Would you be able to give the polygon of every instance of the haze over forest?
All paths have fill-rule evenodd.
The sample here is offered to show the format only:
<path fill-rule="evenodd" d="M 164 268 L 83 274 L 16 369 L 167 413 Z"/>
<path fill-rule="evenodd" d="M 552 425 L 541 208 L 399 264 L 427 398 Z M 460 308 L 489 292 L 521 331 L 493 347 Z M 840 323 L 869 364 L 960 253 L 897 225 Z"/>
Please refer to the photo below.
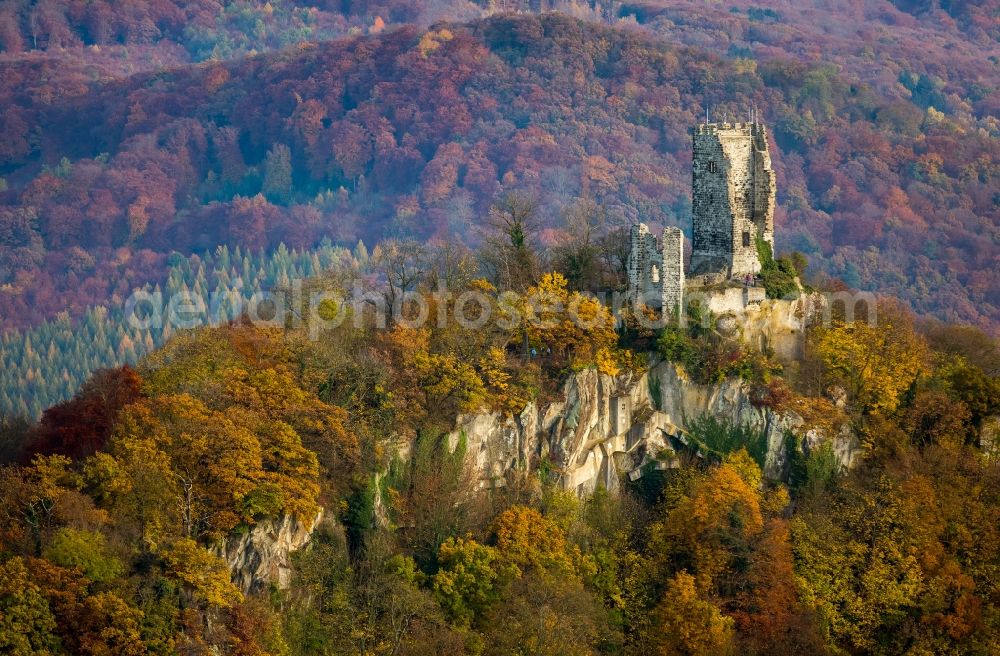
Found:
<path fill-rule="evenodd" d="M 607 655 L 748 656 L 993 656 L 1000 647 L 1000 1 L 431 0 L 8 0 L 0 5 L 0 653 L 18 656 Z M 149 300 L 236 298 L 191 327 L 127 314 L 136 293 Z M 708 241 L 723 243 L 722 269 L 684 277 L 696 201 L 713 208 Z M 739 178 L 752 212 L 734 275 L 738 197 L 716 193 Z M 259 322 L 242 303 L 266 291 L 288 306 L 280 319 Z M 651 285 L 655 303 L 610 309 L 588 293 L 638 294 Z M 716 129 L 746 137 L 746 162 L 716 144 Z M 469 322 L 464 297 L 482 298 L 494 321 Z M 693 158 L 692 129 L 705 122 L 705 150 Z M 416 293 L 435 322 L 413 322 L 420 306 L 406 294 Z"/>

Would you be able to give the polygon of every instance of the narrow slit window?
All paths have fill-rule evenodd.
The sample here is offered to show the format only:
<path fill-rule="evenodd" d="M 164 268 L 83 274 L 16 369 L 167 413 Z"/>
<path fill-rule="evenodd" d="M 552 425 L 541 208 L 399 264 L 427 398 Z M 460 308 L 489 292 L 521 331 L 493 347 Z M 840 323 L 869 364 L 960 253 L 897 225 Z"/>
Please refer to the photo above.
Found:
<path fill-rule="evenodd" d="M 743 247 L 749 247 L 750 245 L 750 233 L 748 232 L 743 232 L 742 235 Z"/>
<path fill-rule="evenodd" d="M 708 171 L 711 173 L 716 173 L 717 171 L 717 163 L 713 160 L 708 162 Z"/>

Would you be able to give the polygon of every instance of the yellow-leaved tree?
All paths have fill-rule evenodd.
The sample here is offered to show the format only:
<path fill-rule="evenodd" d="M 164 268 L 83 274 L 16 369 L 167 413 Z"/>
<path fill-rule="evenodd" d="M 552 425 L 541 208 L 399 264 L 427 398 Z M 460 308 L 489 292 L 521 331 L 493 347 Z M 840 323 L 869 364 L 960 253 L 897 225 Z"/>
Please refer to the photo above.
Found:
<path fill-rule="evenodd" d="M 486 387 L 487 398 L 493 407 L 500 410 L 506 415 L 516 415 L 521 413 L 531 398 L 530 390 L 526 386 L 515 381 L 507 368 L 507 354 L 504 349 L 496 346 L 490 346 L 479 360 L 479 369 L 483 382 Z"/>
<path fill-rule="evenodd" d="M 431 579 L 431 586 L 435 597 L 450 616 L 459 623 L 468 626 L 474 619 L 491 605 L 500 601 L 501 590 L 509 581 L 521 575 L 520 570 L 513 564 L 504 562 L 496 548 L 481 544 L 472 539 L 450 538 L 441 545 L 438 554 L 438 570 Z"/>
<path fill-rule="evenodd" d="M 486 393 L 483 381 L 473 364 L 458 353 L 447 349 L 437 349 L 432 346 L 431 331 L 427 328 L 413 328 L 398 324 L 380 337 L 383 356 L 395 370 L 394 393 L 397 418 L 415 428 L 422 427 L 427 423 L 449 427 L 456 414 L 478 410 L 485 403 Z"/>
<path fill-rule="evenodd" d="M 747 556 L 764 527 L 759 492 L 748 484 L 736 467 L 727 463 L 713 469 L 706 475 L 694 478 L 687 491 L 669 512 L 664 521 L 652 527 L 652 542 L 655 553 L 664 560 L 664 567 L 685 569 L 696 578 L 700 592 L 730 591 L 733 579 L 740 577 L 735 565 Z"/>
<path fill-rule="evenodd" d="M 596 365 L 603 374 L 616 375 L 619 371 L 619 360 L 616 347 L 617 335 L 613 316 L 609 310 L 595 298 L 576 292 L 569 292 L 567 279 L 560 273 L 551 272 L 544 274 L 538 284 L 527 291 L 522 307 L 523 326 L 530 344 L 544 353 L 566 360 L 576 369 Z"/>
<path fill-rule="evenodd" d="M 224 413 L 212 411 L 198 400 L 186 394 L 158 396 L 144 408 L 133 406 L 123 411 L 130 416 L 121 423 L 121 439 L 155 436 L 157 446 L 167 455 L 174 486 L 175 501 L 180 509 L 182 534 L 187 537 L 221 537 L 246 518 L 242 504 L 263 477 L 260 444 L 252 432 Z"/>
<path fill-rule="evenodd" d="M 861 320 L 818 330 L 815 342 L 816 352 L 833 378 L 845 386 L 855 404 L 866 414 L 890 413 L 898 406 L 901 395 L 911 386 L 923 369 L 928 347 L 902 316 L 895 316 L 875 326 Z"/>
<path fill-rule="evenodd" d="M 699 595 L 694 577 L 682 570 L 669 582 L 663 599 L 654 612 L 653 635 L 657 653 L 666 656 L 726 656 L 734 652 L 734 622 L 732 618 L 723 615 L 716 606 Z"/>
<path fill-rule="evenodd" d="M 265 477 L 281 491 L 280 507 L 304 521 L 312 520 L 317 510 L 315 500 L 319 492 L 318 475 L 321 465 L 332 488 L 337 489 L 357 464 L 359 447 L 357 437 L 346 429 L 347 416 L 343 409 L 323 403 L 300 388 L 286 372 L 270 368 L 256 371 L 234 368 L 219 376 L 226 388 L 217 405 L 253 431 L 261 445 Z"/>
<path fill-rule="evenodd" d="M 123 412 L 107 453 L 96 454 L 86 465 L 87 476 L 97 500 L 114 511 L 119 523 L 132 520 L 142 541 L 151 548 L 172 534 L 194 539 L 220 539 L 239 524 L 252 524 L 261 518 L 287 513 L 307 522 L 316 516 L 319 469 L 315 454 L 305 448 L 291 425 L 237 406 L 224 411 L 213 410 L 189 394 L 168 394 L 128 406 Z"/>
<path fill-rule="evenodd" d="M 534 509 L 523 506 L 513 506 L 499 515 L 494 521 L 492 529 L 496 542 L 496 547 L 503 562 L 516 566 L 520 571 L 533 571 L 544 574 L 553 574 L 563 577 L 576 577 L 580 571 L 581 557 L 578 547 L 569 544 L 564 531 L 553 522 Z"/>
<path fill-rule="evenodd" d="M 180 538 L 168 546 L 162 554 L 168 575 L 182 583 L 187 593 L 195 599 L 208 605 L 226 607 L 242 601 L 242 594 L 231 581 L 228 568 L 223 560 L 189 538 Z"/>
<path fill-rule="evenodd" d="M 917 608 L 923 581 L 920 565 L 921 549 L 935 545 L 913 541 L 914 515 L 908 511 L 897 486 L 884 475 L 864 488 L 855 485 L 838 492 L 837 498 L 825 500 L 820 512 L 804 512 L 791 520 L 797 577 L 803 602 L 818 613 L 833 643 L 849 646 L 851 652 L 863 653 L 875 651 L 881 638 L 888 634 L 887 627 L 897 624 L 910 609 Z"/>

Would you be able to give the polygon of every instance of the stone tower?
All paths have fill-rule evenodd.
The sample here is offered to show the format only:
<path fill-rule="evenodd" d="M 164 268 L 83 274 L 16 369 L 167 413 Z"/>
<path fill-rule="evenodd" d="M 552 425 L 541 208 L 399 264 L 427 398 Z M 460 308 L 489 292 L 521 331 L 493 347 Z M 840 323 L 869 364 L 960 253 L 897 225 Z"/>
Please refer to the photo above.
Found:
<path fill-rule="evenodd" d="M 755 121 L 751 123 L 703 123 L 693 129 L 693 212 L 692 253 L 689 271 L 691 275 L 721 273 L 728 277 L 741 277 L 759 272 L 761 267 L 756 249 L 756 238 L 761 237 L 774 248 L 775 179 L 768 150 L 765 125 Z"/>

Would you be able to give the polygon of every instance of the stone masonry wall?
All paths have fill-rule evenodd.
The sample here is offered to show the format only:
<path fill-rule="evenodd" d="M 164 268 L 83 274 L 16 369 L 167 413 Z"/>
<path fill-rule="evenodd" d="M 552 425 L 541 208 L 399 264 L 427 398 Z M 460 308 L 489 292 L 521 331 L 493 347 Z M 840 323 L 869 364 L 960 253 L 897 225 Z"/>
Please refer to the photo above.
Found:
<path fill-rule="evenodd" d="M 748 273 L 757 273 L 760 269 L 756 247 L 757 230 L 753 222 L 753 209 L 754 197 L 752 136 L 749 128 L 737 130 L 723 130 L 718 136 L 727 161 L 727 174 L 728 190 L 731 213 L 732 239 L 730 246 L 731 258 L 729 266 L 731 276 L 744 276 Z"/>
<path fill-rule="evenodd" d="M 684 267 L 684 236 L 682 230 L 677 227 L 668 227 L 663 232 L 662 269 L 661 277 L 662 281 L 662 307 L 664 315 L 668 312 L 674 313 L 674 318 L 679 319 L 683 317 L 683 294 L 685 282 Z"/>
<path fill-rule="evenodd" d="M 638 224 L 631 227 L 631 245 L 628 263 L 628 289 L 630 301 L 639 300 L 649 306 L 656 306 L 660 301 L 661 297 L 662 263 L 656 239 L 645 224 Z"/>
<path fill-rule="evenodd" d="M 643 224 L 631 226 L 630 237 L 630 247 L 627 267 L 628 271 L 628 286 L 629 290 L 637 289 L 643 276 L 643 264 L 645 257 L 645 235 L 648 234 L 648 228 Z"/>
<path fill-rule="evenodd" d="M 766 129 L 759 123 L 701 124 L 693 130 L 693 233 L 691 274 L 722 272 L 733 278 L 760 271 L 755 239 L 758 235 L 773 244 L 774 177 L 767 148 Z"/>
<path fill-rule="evenodd" d="M 754 134 L 753 146 L 754 168 L 754 210 L 753 221 L 765 240 L 774 248 L 774 213 L 776 197 L 776 183 L 768 148 L 766 126 L 757 124 Z"/>
<path fill-rule="evenodd" d="M 656 239 L 649 231 L 646 225 L 641 223 L 631 227 L 631 246 L 628 263 L 628 301 L 632 303 L 638 301 L 651 308 L 674 312 L 682 307 L 685 280 L 684 271 L 684 238 L 682 230 L 676 227 L 669 227 L 664 230 L 661 248 Z"/>
<path fill-rule="evenodd" d="M 758 273 L 761 268 L 757 248 L 757 239 L 762 238 L 773 246 L 774 234 L 775 179 L 768 151 L 766 129 L 761 123 L 701 124 L 693 129 L 693 241 L 689 276 L 704 277 L 706 286 L 710 277 L 742 279 L 745 275 Z M 682 306 L 685 281 L 683 261 L 683 232 L 677 228 L 666 228 L 660 245 L 644 223 L 631 228 L 631 246 L 628 264 L 628 298 L 630 303 L 641 302 L 647 306 L 671 312 Z"/>
<path fill-rule="evenodd" d="M 691 274 L 709 273 L 726 270 L 729 265 L 732 243 L 732 223 L 727 180 L 726 161 L 715 126 L 702 125 L 695 128 L 693 134 L 692 191 L 692 210 L 693 214 Z"/>

